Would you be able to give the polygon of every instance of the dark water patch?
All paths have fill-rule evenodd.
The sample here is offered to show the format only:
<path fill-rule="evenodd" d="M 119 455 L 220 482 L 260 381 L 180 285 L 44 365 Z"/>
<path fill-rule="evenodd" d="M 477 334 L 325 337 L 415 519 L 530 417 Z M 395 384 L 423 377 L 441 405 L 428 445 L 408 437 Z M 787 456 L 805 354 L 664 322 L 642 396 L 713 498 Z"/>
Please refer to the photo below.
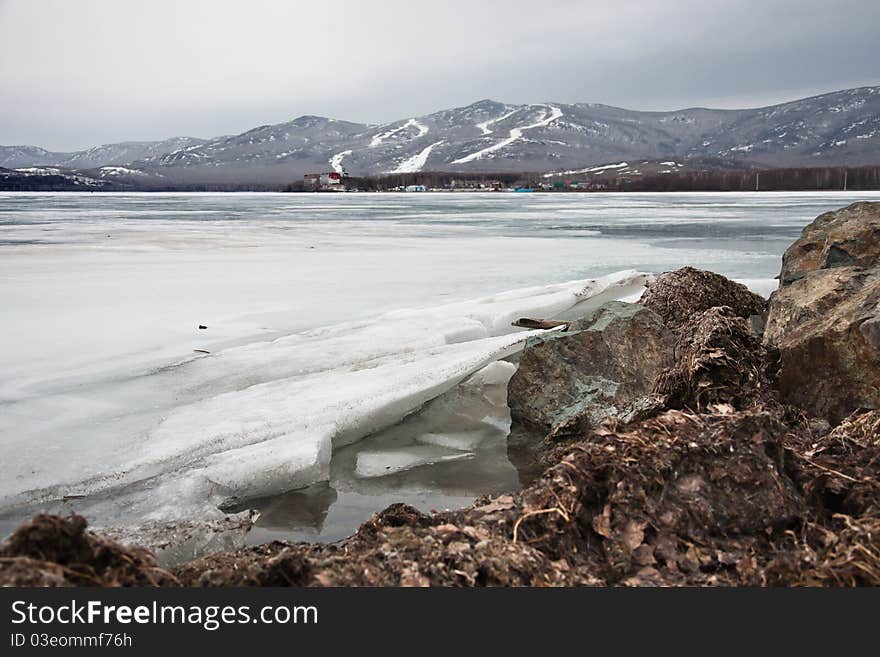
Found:
<path fill-rule="evenodd" d="M 665 238 L 672 237 L 703 238 L 719 238 L 760 239 L 770 237 L 789 240 L 796 239 L 800 232 L 798 227 L 778 225 L 770 225 L 736 222 L 724 223 L 705 222 L 687 223 L 617 223 L 600 223 L 544 226 L 538 230 L 550 232 L 554 238 L 558 232 L 592 232 L 608 237 L 623 238 Z"/>
<path fill-rule="evenodd" d="M 28 246 L 41 245 L 58 244 L 63 242 L 59 242 L 48 240 L 24 239 L 0 239 L 0 247 L 7 246 Z"/>

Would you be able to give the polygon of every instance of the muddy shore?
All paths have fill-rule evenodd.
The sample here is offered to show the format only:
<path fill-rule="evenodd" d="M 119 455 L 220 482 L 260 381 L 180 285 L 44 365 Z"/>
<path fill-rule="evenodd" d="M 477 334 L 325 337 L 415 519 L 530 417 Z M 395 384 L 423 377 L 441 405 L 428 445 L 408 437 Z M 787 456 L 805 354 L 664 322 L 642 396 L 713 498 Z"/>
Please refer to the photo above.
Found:
<path fill-rule="evenodd" d="M 479 499 L 471 508 L 428 515 L 398 503 L 371 517 L 350 539 L 335 545 L 277 542 L 203 557 L 170 569 L 159 568 L 154 553 L 89 532 L 83 517 L 42 515 L 21 526 L 0 548 L 0 584 L 26 586 L 264 586 L 731 585 L 880 585 L 880 203 L 861 203 L 818 217 L 785 253 L 778 288 L 768 302 L 722 276 L 689 268 L 663 274 L 650 285 L 638 304 L 611 302 L 560 330 L 529 341 L 507 391 L 513 422 L 510 456 L 542 474 L 520 492 Z"/>

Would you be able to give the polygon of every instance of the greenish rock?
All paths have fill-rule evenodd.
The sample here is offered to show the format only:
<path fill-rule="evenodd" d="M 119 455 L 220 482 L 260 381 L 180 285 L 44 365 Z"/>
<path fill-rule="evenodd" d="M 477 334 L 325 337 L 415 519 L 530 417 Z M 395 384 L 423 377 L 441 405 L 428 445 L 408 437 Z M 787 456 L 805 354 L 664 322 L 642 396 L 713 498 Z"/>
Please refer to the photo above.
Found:
<path fill-rule="evenodd" d="M 549 333 L 529 340 L 520 358 L 520 366 L 508 385 L 508 398 L 514 429 L 521 427 L 543 434 L 565 431 L 581 431 L 610 417 L 628 416 L 643 405 L 643 397 L 650 395 L 656 376 L 672 363 L 674 336 L 656 313 L 638 304 L 611 301 L 569 325 L 569 331 Z"/>
<path fill-rule="evenodd" d="M 645 310 L 643 306 L 638 304 L 628 303 L 617 300 L 612 300 L 597 308 L 582 318 L 571 323 L 568 331 L 583 330 L 603 331 L 612 321 L 629 319 L 634 317 Z"/>

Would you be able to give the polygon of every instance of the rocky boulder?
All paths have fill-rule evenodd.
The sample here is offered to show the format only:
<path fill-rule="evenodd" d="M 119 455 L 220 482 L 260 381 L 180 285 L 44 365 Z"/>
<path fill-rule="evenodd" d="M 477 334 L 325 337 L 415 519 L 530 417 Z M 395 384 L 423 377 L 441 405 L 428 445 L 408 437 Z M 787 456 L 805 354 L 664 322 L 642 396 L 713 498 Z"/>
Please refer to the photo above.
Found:
<path fill-rule="evenodd" d="M 873 409 L 880 408 L 880 268 L 867 270 L 856 267 L 839 267 L 808 272 L 798 279 L 782 286 L 772 294 L 764 341 L 779 349 L 780 363 L 778 383 L 782 400 L 835 424 L 858 408 Z"/>
<path fill-rule="evenodd" d="M 802 236 L 784 253 L 779 289 L 771 296 L 764 341 L 780 349 L 779 387 L 782 399 L 834 424 L 856 409 L 880 409 L 880 203 L 863 202 L 821 215 L 803 230 Z"/>
<path fill-rule="evenodd" d="M 640 305 L 613 301 L 605 304 L 589 315 L 569 325 L 568 331 L 551 333 L 529 340 L 522 354 L 519 367 L 508 385 L 508 400 L 514 425 L 521 424 L 545 434 L 563 426 L 575 427 L 579 431 L 598 424 L 607 417 L 625 416 L 639 406 L 640 400 L 650 393 L 657 375 L 671 364 L 674 337 L 656 313 Z"/>
<path fill-rule="evenodd" d="M 880 266 L 880 202 L 860 202 L 839 210 L 822 214 L 804 229 L 800 238 L 788 248 L 783 257 L 783 263 L 780 279 L 783 286 L 798 280 L 811 271 L 851 266 L 870 268 Z"/>
<path fill-rule="evenodd" d="M 690 267 L 685 267 L 674 271 L 663 273 L 650 283 L 638 302 L 657 313 L 669 327 L 675 330 L 691 320 L 697 315 L 713 307 L 726 306 L 738 317 L 747 318 L 765 313 L 766 301 L 743 285 L 735 282 L 719 274 Z"/>

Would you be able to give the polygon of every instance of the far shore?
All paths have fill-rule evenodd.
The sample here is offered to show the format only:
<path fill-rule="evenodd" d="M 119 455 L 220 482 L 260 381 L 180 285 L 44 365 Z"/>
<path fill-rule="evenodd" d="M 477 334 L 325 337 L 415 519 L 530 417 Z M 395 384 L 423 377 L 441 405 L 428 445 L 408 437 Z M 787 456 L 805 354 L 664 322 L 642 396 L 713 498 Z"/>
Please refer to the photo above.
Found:
<path fill-rule="evenodd" d="M 545 193 L 786 192 L 855 192 L 880 190 L 880 165 L 804 167 L 798 168 L 716 168 L 690 164 L 646 162 L 635 164 L 632 171 L 624 173 L 613 165 L 569 172 L 467 172 L 429 171 L 401 174 L 353 175 L 343 172 L 311 174 L 284 180 L 275 175 L 267 180 L 245 173 L 237 176 L 233 173 L 221 179 L 171 180 L 148 174 L 105 180 L 94 170 L 46 168 L 38 173 L 0 168 L 0 191 L 10 192 L 71 191 L 87 193 L 98 192 L 296 192 L 338 193 L 347 192 L 414 192 L 470 193 L 475 192 Z M 663 168 L 667 163 L 676 167 Z"/>

